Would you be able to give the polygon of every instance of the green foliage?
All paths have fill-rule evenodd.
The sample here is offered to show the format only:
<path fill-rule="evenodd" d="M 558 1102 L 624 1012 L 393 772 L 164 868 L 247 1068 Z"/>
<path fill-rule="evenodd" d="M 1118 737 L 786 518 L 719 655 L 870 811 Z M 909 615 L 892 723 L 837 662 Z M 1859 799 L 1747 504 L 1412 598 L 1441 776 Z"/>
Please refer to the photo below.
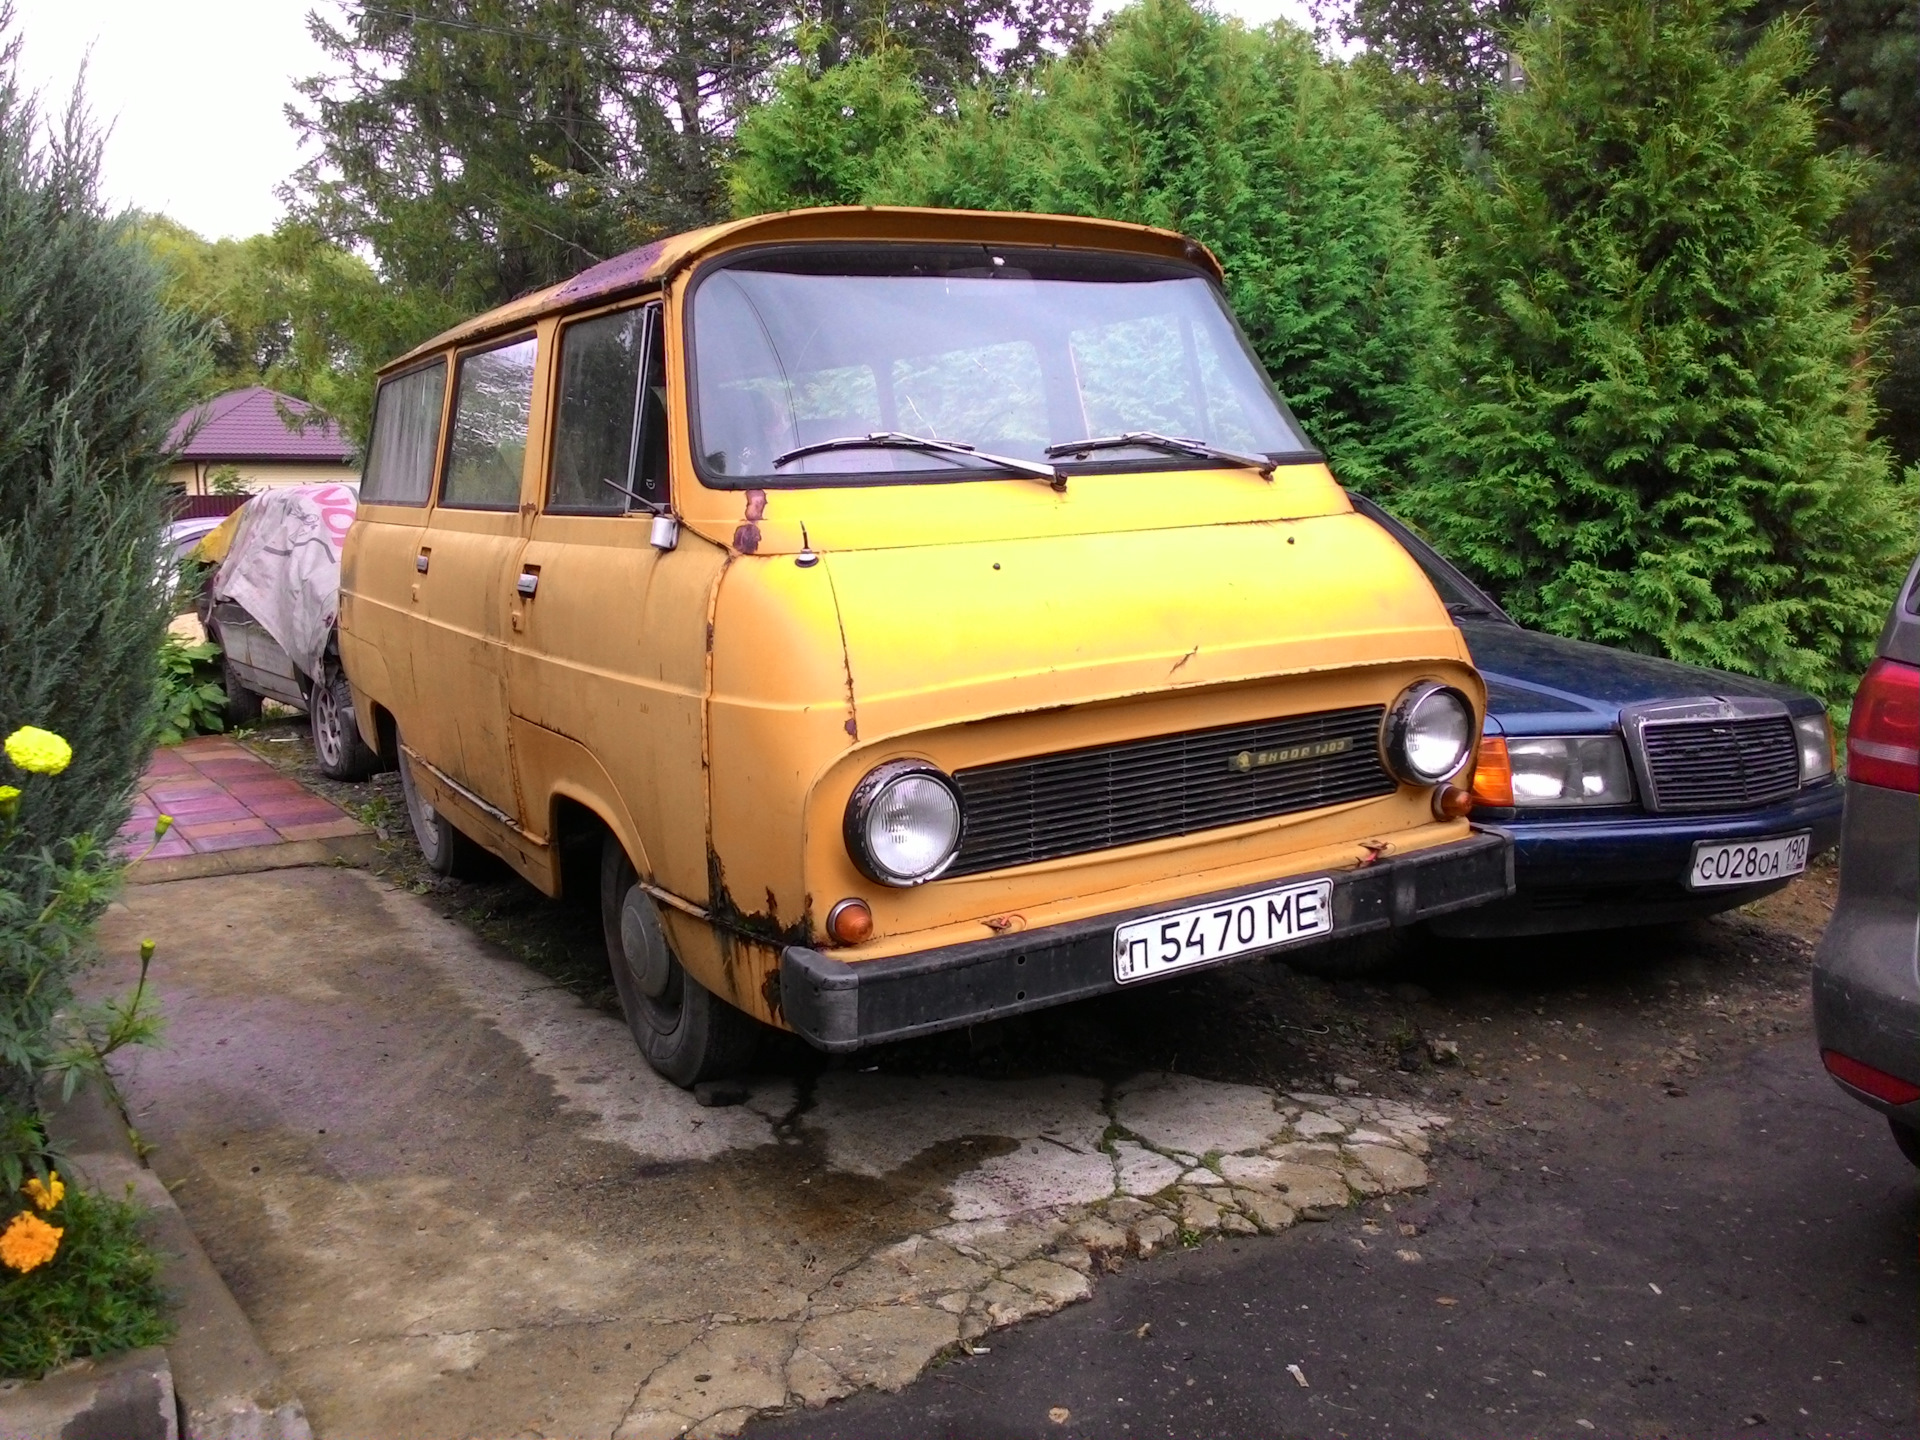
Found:
<path fill-rule="evenodd" d="M 0 1078 L 0 1191 L 11 1193 L 45 1153 L 45 1139 L 31 1098 L 39 1077 L 58 1068 L 71 1049 L 59 1020 L 73 1002 L 72 980 L 90 958 L 88 932 L 119 882 L 122 868 L 85 835 L 11 858 L 7 884 L 0 887 Z M 0 828 L 0 840 L 12 846 L 19 840 L 16 820 Z M 29 794 L 56 781 L 29 776 L 20 787 Z"/>
<path fill-rule="evenodd" d="M 1535 0 L 1312 0 L 1316 21 L 1343 41 L 1363 46 L 1362 64 L 1388 80 L 1382 88 L 1394 118 L 1419 133 L 1448 167 L 1457 162 L 1459 141 L 1484 141 L 1491 128 L 1490 102 L 1498 87 L 1508 79 L 1508 36 L 1531 17 Z"/>
<path fill-rule="evenodd" d="M 1028 82 L 972 89 L 949 116 L 933 117 L 907 66 L 884 52 L 824 73 L 797 67 L 780 75 L 774 99 L 743 126 L 731 187 L 741 213 L 800 204 L 885 202 L 1098 215 L 1179 229 L 1211 247 L 1224 266 L 1228 294 L 1262 361 L 1347 484 L 1386 493 L 1407 468 L 1424 401 L 1419 367 L 1444 333 L 1436 279 L 1409 187 L 1411 171 L 1392 133 L 1348 72 L 1322 62 L 1307 34 L 1281 24 L 1253 32 L 1182 0 L 1145 0 L 1113 17 L 1094 48 L 1047 65 Z"/>
<path fill-rule="evenodd" d="M 1448 265 L 1458 292 L 1458 361 L 1423 481 L 1400 502 L 1452 554 L 1489 581 L 1518 619 L 1566 634 L 1780 680 L 1841 700 L 1868 657 L 1890 594 L 1911 553 L 1916 495 L 1895 483 L 1883 448 L 1869 439 L 1872 410 L 1846 246 L 1828 239 L 1858 180 L 1848 163 L 1816 153 L 1814 104 L 1787 89 L 1809 59 L 1804 25 L 1784 20 L 1738 54 L 1731 49 L 1728 0 L 1564 0 L 1522 39 L 1526 86 L 1499 97 L 1486 177 L 1457 176 L 1447 186 Z"/>
<path fill-rule="evenodd" d="M 160 653 L 157 744 L 170 746 L 198 734 L 224 731 L 226 694 L 214 664 L 220 653 L 219 646 L 209 641 L 191 645 L 171 633 L 163 637 Z"/>
<path fill-rule="evenodd" d="M 85 936 L 120 875 L 119 863 L 90 837 L 116 834 L 151 744 L 158 652 L 171 601 L 161 535 L 167 434 L 195 392 L 201 368 L 190 325 L 164 307 L 153 262 L 128 221 L 108 217 L 98 191 L 99 143 L 77 98 L 50 128 L 17 86 L 18 37 L 0 42 L 0 316 L 0 537 L 0 735 L 32 723 L 69 740 L 74 757 L 64 774 L 7 776 L 20 790 L 0 825 L 0 1179 L 38 1144 L 33 1085 L 66 1044 L 52 1021 L 69 999 L 72 977 L 89 957 Z M 9 35 L 10 11 L 0 4 L 0 36 Z"/>
<path fill-rule="evenodd" d="M 734 213 L 747 215 L 806 206 L 860 203 L 880 188 L 882 170 L 922 143 L 930 115 L 908 54 L 899 48 L 885 48 L 821 71 L 796 63 L 777 75 L 772 100 L 747 115 L 736 136 L 737 156 L 728 179 Z"/>
<path fill-rule="evenodd" d="M 71 835 L 117 831 L 148 749 L 159 646 L 171 599 L 162 577 L 162 501 L 168 428 L 195 392 L 199 364 L 183 323 L 164 308 L 151 262 L 124 221 L 107 218 L 97 189 L 98 145 L 77 102 L 50 135 L 13 78 L 17 42 L 0 51 L 0 315 L 0 517 L 0 733 L 31 722 L 69 739 L 77 757 L 58 785 L 29 785 L 11 841 L 0 842 L 0 879 L 12 889 L 18 858 Z"/>
<path fill-rule="evenodd" d="M 35 1379 L 77 1358 L 165 1343 L 171 1336 L 157 1258 L 140 1234 L 141 1211 L 134 1204 L 71 1189 L 50 1219 L 63 1230 L 59 1251 L 50 1262 L 21 1274 L 0 1266 L 0 1378 Z"/>

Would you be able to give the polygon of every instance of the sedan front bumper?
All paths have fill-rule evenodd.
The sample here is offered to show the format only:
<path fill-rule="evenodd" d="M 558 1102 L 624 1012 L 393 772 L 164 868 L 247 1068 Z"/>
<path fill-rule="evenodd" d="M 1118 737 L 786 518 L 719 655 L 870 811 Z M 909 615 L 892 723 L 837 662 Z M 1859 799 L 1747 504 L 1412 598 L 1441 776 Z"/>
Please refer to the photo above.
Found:
<path fill-rule="evenodd" d="M 783 1017 L 802 1037 L 821 1049 L 836 1052 L 952 1029 L 1116 991 L 1113 936 L 1117 926 L 1174 908 L 1165 904 L 909 954 L 850 963 L 804 946 L 785 948 L 779 970 Z M 1312 944 L 1429 919 L 1506 897 L 1513 889 L 1512 849 L 1505 836 L 1478 833 L 1464 840 L 1342 871 L 1285 877 L 1179 902 L 1180 907 L 1227 903 L 1275 886 L 1327 879 L 1332 885 L 1333 930 Z M 1244 954 L 1216 963 L 1229 964 L 1259 956 Z"/>
<path fill-rule="evenodd" d="M 1697 842 L 1735 842 L 1809 832 L 1811 858 L 1829 850 L 1839 839 L 1844 794 L 1837 783 L 1819 783 L 1802 789 L 1777 804 L 1734 813 L 1680 814 L 1535 812 L 1523 818 L 1473 816 L 1476 825 L 1513 841 L 1516 889 L 1511 899 L 1437 924 L 1436 932 L 1457 937 L 1499 937 L 1665 923 L 1716 913 L 1741 905 L 1781 887 L 1784 882 L 1695 891 L 1685 884 Z"/>

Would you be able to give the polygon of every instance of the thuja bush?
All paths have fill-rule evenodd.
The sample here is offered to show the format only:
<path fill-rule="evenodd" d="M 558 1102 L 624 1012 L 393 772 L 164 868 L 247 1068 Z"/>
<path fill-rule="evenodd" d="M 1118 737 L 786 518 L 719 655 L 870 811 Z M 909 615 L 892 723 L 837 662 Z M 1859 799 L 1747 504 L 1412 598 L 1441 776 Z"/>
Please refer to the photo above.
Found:
<path fill-rule="evenodd" d="M 1445 333 L 1439 291 L 1401 146 L 1350 71 L 1320 57 L 1307 33 L 1281 24 L 1253 31 L 1184 0 L 1143 0 L 1113 16 L 1090 48 L 1045 67 L 1028 82 L 981 84 L 937 115 L 917 92 L 910 64 L 885 51 L 818 73 L 799 66 L 781 74 L 773 101 L 751 113 L 740 128 L 731 192 L 740 214 L 821 203 L 902 203 L 1099 216 L 1169 227 L 1199 239 L 1221 259 L 1230 299 L 1261 360 L 1345 482 L 1384 494 L 1404 471 L 1425 412 L 1424 368 Z"/>
<path fill-rule="evenodd" d="M 1486 169 L 1451 178 L 1443 206 L 1457 340 L 1441 420 L 1430 429 L 1422 481 L 1399 501 L 1453 555 L 1491 584 L 1517 618 L 1564 634 L 1776 679 L 1843 701 L 1870 654 L 1890 596 L 1911 557 L 1920 498 L 1872 438 L 1872 335 L 1858 311 L 1856 277 L 1834 224 L 1856 187 L 1849 161 L 1817 153 L 1815 99 L 1791 91 L 1811 56 L 1803 20 L 1779 20 L 1743 49 L 1734 44 L 1734 0 L 1557 0 L 1516 38 L 1525 83 L 1497 97 Z"/>
<path fill-rule="evenodd" d="M 171 595 L 160 543 L 168 427 L 190 398 L 199 359 L 193 336 L 163 306 L 152 262 L 123 219 L 109 214 L 98 189 L 100 146 L 78 94 L 62 114 L 47 118 L 20 89 L 9 5 L 0 7 L 0 734 L 33 726 L 69 741 L 71 761 L 60 775 L 19 776 L 0 833 L 0 1180 L 35 1153 L 34 1089 L 47 1056 L 59 1047 L 45 1031 L 88 953 L 88 932 L 119 867 L 107 844 L 127 816 L 130 795 L 154 733 L 159 651 Z"/>

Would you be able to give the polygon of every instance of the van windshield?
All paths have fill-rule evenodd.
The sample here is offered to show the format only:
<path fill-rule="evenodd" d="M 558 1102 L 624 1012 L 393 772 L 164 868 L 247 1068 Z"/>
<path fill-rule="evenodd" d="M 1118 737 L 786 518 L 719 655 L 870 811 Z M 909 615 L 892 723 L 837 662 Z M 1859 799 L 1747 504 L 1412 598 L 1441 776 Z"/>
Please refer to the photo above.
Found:
<path fill-rule="evenodd" d="M 1097 252 L 986 247 L 889 245 L 788 248 L 747 257 L 701 277 L 691 303 L 695 451 L 704 481 L 722 487 L 896 483 L 1005 477 L 1006 470 L 967 456 L 884 443 L 798 455 L 792 451 L 848 437 L 916 436 L 1073 471 L 1188 468 L 1219 463 L 1163 444 L 1131 444 L 1063 455 L 1070 442 L 1137 434 L 1176 438 L 1276 460 L 1319 458 L 1254 359 L 1211 279 L 1189 265 Z"/>

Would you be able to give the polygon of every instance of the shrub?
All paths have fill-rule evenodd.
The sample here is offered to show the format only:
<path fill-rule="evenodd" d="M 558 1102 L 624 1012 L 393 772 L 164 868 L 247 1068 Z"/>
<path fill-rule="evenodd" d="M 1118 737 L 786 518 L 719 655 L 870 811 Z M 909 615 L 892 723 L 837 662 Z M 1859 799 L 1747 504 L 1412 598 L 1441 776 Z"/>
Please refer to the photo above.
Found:
<path fill-rule="evenodd" d="M 163 637 L 160 653 L 160 678 L 156 742 L 168 746 L 201 733 L 218 733 L 224 730 L 226 695 L 223 683 L 216 677 L 213 664 L 221 652 L 214 642 L 190 644 L 170 633 Z"/>
<path fill-rule="evenodd" d="M 1848 161 L 1816 153 L 1814 102 L 1789 93 L 1810 57 L 1804 21 L 1778 21 L 1744 50 L 1733 45 L 1734 0 L 1564 0 L 1518 38 L 1526 85 L 1498 97 L 1486 173 L 1453 177 L 1446 199 L 1448 272 L 1457 292 L 1458 371 L 1422 483 L 1400 503 L 1454 557 L 1479 574 L 1519 619 L 1560 633 L 1801 685 L 1839 704 L 1870 656 L 1889 598 L 1913 552 L 1916 491 L 1894 480 L 1884 447 L 1871 440 L 1871 335 L 1863 329 L 1848 251 L 1832 230 L 1856 183 Z"/>
<path fill-rule="evenodd" d="M 161 541 L 164 470 L 169 425 L 191 398 L 200 355 L 191 334 L 163 308 L 151 259 L 122 219 L 108 217 L 98 190 L 99 144 L 77 96 L 60 120 L 47 126 L 17 82 L 18 37 L 9 35 L 9 9 L 0 5 L 0 316 L 0 578 L 0 733 L 32 723 L 73 741 L 74 764 L 55 784 L 38 775 L 22 780 L 0 836 L 0 1158 L 17 1161 L 23 1134 L 35 1130 L 32 1085 L 53 1041 L 44 1030 L 84 953 L 86 933 L 119 871 L 110 852 L 90 838 L 116 834 L 152 741 L 160 643 L 172 599 Z"/>

